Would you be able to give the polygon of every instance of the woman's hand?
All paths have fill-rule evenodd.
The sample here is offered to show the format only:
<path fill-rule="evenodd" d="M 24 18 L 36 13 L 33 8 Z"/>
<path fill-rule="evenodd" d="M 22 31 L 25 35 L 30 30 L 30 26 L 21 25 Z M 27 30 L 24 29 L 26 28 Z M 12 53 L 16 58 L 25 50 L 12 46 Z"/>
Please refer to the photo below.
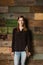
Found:
<path fill-rule="evenodd" d="M 32 53 L 28 52 L 28 57 L 32 55 L 30 54 Z"/>
<path fill-rule="evenodd" d="M 31 56 L 31 53 L 29 52 L 25 52 L 27 53 L 27 57 Z"/>
<path fill-rule="evenodd" d="M 14 55 L 14 52 L 12 52 L 12 48 L 9 48 L 9 52 L 10 52 L 12 59 Z"/>
<path fill-rule="evenodd" d="M 14 52 L 11 52 L 11 57 L 14 58 Z"/>

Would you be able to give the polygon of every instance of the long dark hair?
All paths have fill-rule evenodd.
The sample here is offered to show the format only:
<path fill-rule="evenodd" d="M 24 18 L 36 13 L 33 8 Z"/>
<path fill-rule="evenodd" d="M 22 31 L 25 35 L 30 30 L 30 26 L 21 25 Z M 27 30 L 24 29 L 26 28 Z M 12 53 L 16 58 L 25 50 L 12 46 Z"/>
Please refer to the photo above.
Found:
<path fill-rule="evenodd" d="M 23 31 L 27 31 L 26 25 L 25 22 L 25 17 L 24 16 L 20 16 L 18 17 L 17 22 L 19 19 L 19 18 L 23 18 L 24 23 L 23 24 L 23 28 L 24 26 Z M 18 32 L 19 30 L 19 24 L 18 22 L 17 28 Z"/>

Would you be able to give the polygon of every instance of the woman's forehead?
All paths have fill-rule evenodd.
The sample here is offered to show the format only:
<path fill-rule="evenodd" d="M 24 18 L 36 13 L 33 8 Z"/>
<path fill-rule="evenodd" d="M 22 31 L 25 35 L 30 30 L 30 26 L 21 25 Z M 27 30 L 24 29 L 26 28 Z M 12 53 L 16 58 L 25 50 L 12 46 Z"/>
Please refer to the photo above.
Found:
<path fill-rule="evenodd" d="M 19 20 L 23 20 L 23 18 L 19 18 Z"/>

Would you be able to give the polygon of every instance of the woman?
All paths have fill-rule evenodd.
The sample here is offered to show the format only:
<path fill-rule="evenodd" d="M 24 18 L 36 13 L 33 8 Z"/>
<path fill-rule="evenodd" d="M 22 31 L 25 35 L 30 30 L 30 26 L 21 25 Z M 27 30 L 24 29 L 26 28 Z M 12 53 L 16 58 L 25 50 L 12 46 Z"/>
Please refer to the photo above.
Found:
<path fill-rule="evenodd" d="M 12 54 L 14 54 L 14 65 L 19 65 L 19 60 L 21 55 L 21 65 L 25 65 L 26 55 L 27 57 L 26 52 L 26 46 L 28 46 L 28 53 L 29 57 L 31 54 L 29 48 L 29 32 L 27 28 L 26 27 L 25 22 L 25 18 L 23 16 L 19 16 L 21 17 L 18 17 L 18 24 L 17 28 L 14 28 L 13 32 L 12 45 Z"/>

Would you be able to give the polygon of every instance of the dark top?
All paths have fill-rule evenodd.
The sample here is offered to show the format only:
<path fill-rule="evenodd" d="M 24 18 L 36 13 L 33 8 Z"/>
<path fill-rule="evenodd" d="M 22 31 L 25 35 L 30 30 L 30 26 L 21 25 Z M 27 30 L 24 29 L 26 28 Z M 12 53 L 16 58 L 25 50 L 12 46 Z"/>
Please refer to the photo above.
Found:
<path fill-rule="evenodd" d="M 17 28 L 14 28 L 13 32 L 12 43 L 12 52 L 19 51 L 25 51 L 26 46 L 28 46 L 28 51 L 30 51 L 29 46 L 29 30 L 25 31 L 21 30 L 23 31 L 17 31 Z"/>

